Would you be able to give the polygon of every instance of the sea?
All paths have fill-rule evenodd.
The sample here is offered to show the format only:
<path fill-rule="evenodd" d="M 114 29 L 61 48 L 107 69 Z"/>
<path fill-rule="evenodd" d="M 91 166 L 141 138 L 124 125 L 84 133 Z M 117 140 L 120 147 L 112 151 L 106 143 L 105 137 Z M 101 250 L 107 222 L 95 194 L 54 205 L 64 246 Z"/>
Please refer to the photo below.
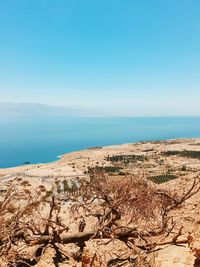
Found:
<path fill-rule="evenodd" d="M 25 164 L 42 163 L 52 162 L 58 160 L 60 156 L 68 152 L 80 150 L 95 146 L 104 146 L 117 144 L 130 143 L 141 141 L 151 141 L 181 138 L 195 138 L 200 137 L 200 117 L 119 117 L 121 118 L 111 117 L 86 118 L 78 117 L 74 118 L 64 117 L 33 117 L 29 116 L 19 117 L 8 117 L 2 116 L 0 119 L 0 168 L 12 167 Z"/>

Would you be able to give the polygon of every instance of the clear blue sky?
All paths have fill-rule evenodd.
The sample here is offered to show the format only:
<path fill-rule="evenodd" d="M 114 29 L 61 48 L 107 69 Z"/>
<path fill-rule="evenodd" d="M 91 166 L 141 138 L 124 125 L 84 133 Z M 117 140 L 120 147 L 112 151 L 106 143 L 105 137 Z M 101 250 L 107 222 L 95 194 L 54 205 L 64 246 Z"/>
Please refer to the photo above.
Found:
<path fill-rule="evenodd" d="M 16 0 L 0 0 L 0 102 L 33 102 L 56 105 L 73 106 L 99 111 L 103 110 L 109 114 L 128 115 L 200 115 L 200 0 Z"/>

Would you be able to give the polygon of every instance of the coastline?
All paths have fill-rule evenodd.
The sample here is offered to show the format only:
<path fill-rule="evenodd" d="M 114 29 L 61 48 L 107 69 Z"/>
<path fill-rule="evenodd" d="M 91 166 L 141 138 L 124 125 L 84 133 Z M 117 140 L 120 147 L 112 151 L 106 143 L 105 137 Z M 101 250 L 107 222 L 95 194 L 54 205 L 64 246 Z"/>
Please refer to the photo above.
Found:
<path fill-rule="evenodd" d="M 93 167 L 98 163 L 99 166 L 104 166 L 106 163 L 104 157 L 119 154 L 128 154 L 132 153 L 145 155 L 150 153 L 148 151 L 153 149 L 159 151 L 174 149 L 178 150 L 191 149 L 195 150 L 199 147 L 196 145 L 200 144 L 200 138 L 184 138 L 179 139 L 170 139 L 158 141 L 142 141 L 133 143 L 129 143 L 117 145 L 112 145 L 101 147 L 90 147 L 86 149 L 77 151 L 70 152 L 59 156 L 58 160 L 51 162 L 47 163 L 35 164 L 21 165 L 16 167 L 6 168 L 0 168 L 0 176 L 14 174 L 19 173 L 23 173 L 30 176 L 51 176 L 55 177 L 62 176 L 77 176 L 84 175 L 85 171 L 88 166 Z"/>
<path fill-rule="evenodd" d="M 116 172 L 108 173 L 106 177 L 111 182 L 117 183 L 125 178 L 129 178 L 144 179 L 154 190 L 161 190 L 178 193 L 182 192 L 191 186 L 200 173 L 200 138 L 188 138 L 184 139 L 171 139 L 159 141 L 148 141 L 100 147 L 86 149 L 65 154 L 58 160 L 50 163 L 27 165 L 4 169 L 0 169 L 1 188 L 1 192 L 5 193 L 9 184 L 15 179 L 18 186 L 25 191 L 37 192 L 38 187 L 45 188 L 45 192 L 53 192 L 58 189 L 58 185 L 62 186 L 66 181 L 69 186 L 74 180 L 79 182 L 82 177 L 89 178 L 85 173 L 88 168 L 97 167 L 104 168 L 123 167 L 121 176 L 118 171 Z M 173 214 L 173 219 L 177 221 L 177 230 L 184 226 L 184 231 L 183 235 L 188 232 L 192 232 L 192 229 L 196 229 L 199 219 L 198 200 L 200 196 L 198 191 L 198 195 L 194 195 L 189 201 Z M 181 251 L 177 251 L 178 246 L 168 246 L 159 252 L 158 256 L 158 260 L 166 259 L 171 252 L 177 260 L 177 255 L 182 254 L 191 256 L 188 247 L 181 247 Z M 62 191 L 59 197 L 61 197 L 61 216 L 64 220 L 68 218 L 69 206 L 65 201 L 66 195 Z M 179 152 L 190 152 L 198 153 L 193 157 L 189 156 L 185 157 Z M 125 159 L 131 159 L 128 163 L 122 160 Z M 91 227 L 91 222 L 89 218 L 87 222 Z M 46 213 L 46 205 L 42 211 Z M 71 228 L 73 233 L 76 228 Z M 114 160 L 119 158 L 119 162 Z M 187 219 L 192 217 L 192 221 Z M 168 249 L 172 250 L 170 253 Z"/>
<path fill-rule="evenodd" d="M 0 123 L 0 128 L 4 129 L 0 135 L 0 145 L 1 149 L 0 160 L 0 167 L 7 168 L 23 166 L 25 162 L 32 164 L 46 164 L 58 160 L 57 156 L 81 150 L 93 146 L 108 146 L 118 144 L 138 142 L 145 140 L 145 141 L 162 140 L 180 138 L 196 138 L 200 137 L 200 118 L 186 118 L 188 117 L 178 118 L 175 117 L 171 118 L 167 117 L 153 118 L 96 118 L 79 118 L 75 119 L 59 118 L 39 118 L 37 117 L 30 120 L 26 118 L 20 120 L 6 120 Z M 12 132 L 15 132 L 15 136 L 13 136 Z"/>

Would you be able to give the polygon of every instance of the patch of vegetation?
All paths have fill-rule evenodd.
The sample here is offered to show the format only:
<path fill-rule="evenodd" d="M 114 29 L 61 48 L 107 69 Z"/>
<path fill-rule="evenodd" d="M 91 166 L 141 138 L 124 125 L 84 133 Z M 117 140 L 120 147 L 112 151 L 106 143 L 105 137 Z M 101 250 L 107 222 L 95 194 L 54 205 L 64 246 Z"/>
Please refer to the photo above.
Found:
<path fill-rule="evenodd" d="M 102 146 L 93 146 L 91 147 L 86 148 L 89 150 L 102 149 Z"/>
<path fill-rule="evenodd" d="M 71 182 L 71 191 L 74 192 L 78 190 L 80 188 L 76 185 L 78 184 L 73 180 Z"/>
<path fill-rule="evenodd" d="M 47 191 L 46 192 L 46 197 L 49 197 L 53 195 L 53 191 L 51 190 Z"/>
<path fill-rule="evenodd" d="M 43 185 L 39 185 L 39 187 L 37 188 L 39 188 L 41 192 L 46 192 L 46 187 Z"/>
<path fill-rule="evenodd" d="M 89 167 L 88 170 L 89 173 L 110 173 L 108 174 L 113 173 L 117 173 L 121 172 L 122 167 L 121 169 L 121 167 L 113 166 L 97 166 L 95 167 Z"/>
<path fill-rule="evenodd" d="M 164 163 L 164 160 L 162 159 L 160 160 L 158 160 L 158 164 L 161 165 L 165 164 Z"/>
<path fill-rule="evenodd" d="M 147 160 L 147 157 L 142 155 L 136 155 L 130 154 L 132 155 L 118 155 L 108 156 L 107 155 L 106 160 L 114 163 L 118 162 L 122 162 L 122 163 L 126 164 L 134 162 Z"/>
<path fill-rule="evenodd" d="M 76 180 L 72 180 L 68 181 L 66 179 L 62 181 L 57 180 L 55 181 L 56 189 L 56 190 L 58 194 L 63 193 L 73 193 L 79 190 L 79 184 L 78 177 Z"/>
<path fill-rule="evenodd" d="M 118 174 L 118 175 L 122 175 L 123 176 L 128 174 L 123 171 L 119 171 Z"/>
<path fill-rule="evenodd" d="M 173 151 L 166 151 L 162 152 L 163 155 L 168 156 L 172 156 L 177 155 L 183 157 L 191 158 L 200 159 L 200 151 L 185 150 L 181 151 L 176 151 L 177 150 Z"/>
<path fill-rule="evenodd" d="M 187 168 L 184 164 L 181 168 L 181 171 L 187 171 Z"/>
<path fill-rule="evenodd" d="M 152 148 L 148 149 L 144 149 L 143 152 L 151 152 L 155 150 Z"/>
<path fill-rule="evenodd" d="M 168 174 L 164 174 L 153 176 L 152 176 L 148 179 L 155 183 L 159 184 L 167 182 L 174 179 L 179 178 L 175 175 L 171 174 L 166 173 Z"/>
<path fill-rule="evenodd" d="M 61 186 L 59 181 L 55 181 L 56 187 L 56 189 L 58 194 L 62 192 Z"/>
<path fill-rule="evenodd" d="M 63 190 L 64 192 L 68 192 L 72 190 L 71 189 L 69 185 L 67 180 L 66 179 L 62 182 L 63 184 Z"/>
<path fill-rule="evenodd" d="M 24 180 L 19 184 L 22 186 L 31 186 L 29 182 L 25 180 Z"/>

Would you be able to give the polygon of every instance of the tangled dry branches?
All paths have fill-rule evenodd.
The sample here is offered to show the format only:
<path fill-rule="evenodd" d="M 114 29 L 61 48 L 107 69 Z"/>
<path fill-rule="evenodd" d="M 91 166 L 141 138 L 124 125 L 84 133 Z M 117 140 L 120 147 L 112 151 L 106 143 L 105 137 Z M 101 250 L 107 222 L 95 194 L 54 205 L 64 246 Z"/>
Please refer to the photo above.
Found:
<path fill-rule="evenodd" d="M 66 214 L 62 213 L 62 209 L 61 200 L 55 195 L 49 196 L 39 188 L 33 192 L 26 190 L 20 188 L 16 179 L 8 186 L 7 191 L 1 198 L 0 207 L 0 261 L 6 266 L 34 266 L 39 263 L 46 250 L 51 247 L 55 252 L 54 263 L 65 261 L 71 266 L 78 266 L 77 263 L 82 261 L 82 266 L 134 266 L 143 260 L 144 267 L 147 254 L 163 242 L 154 238 L 173 231 L 174 225 L 170 219 L 169 212 L 173 209 L 175 209 L 200 190 L 199 180 L 195 179 L 191 187 L 179 197 L 168 192 L 158 190 L 143 178 L 137 178 L 133 176 L 126 177 L 116 182 L 104 175 L 97 174 L 93 176 L 90 182 L 83 181 L 80 186 L 79 190 L 81 194 L 77 196 L 66 196 L 65 201 L 68 205 Z M 115 251 L 111 251 L 110 256 L 104 259 L 96 252 L 92 254 L 89 252 L 92 247 L 105 246 L 111 246 L 111 242 L 115 250 L 116 247 L 120 248 Z M 178 237 L 182 234 L 180 229 L 169 242 L 174 243 L 183 242 L 187 242 L 187 240 L 178 241 Z"/>

